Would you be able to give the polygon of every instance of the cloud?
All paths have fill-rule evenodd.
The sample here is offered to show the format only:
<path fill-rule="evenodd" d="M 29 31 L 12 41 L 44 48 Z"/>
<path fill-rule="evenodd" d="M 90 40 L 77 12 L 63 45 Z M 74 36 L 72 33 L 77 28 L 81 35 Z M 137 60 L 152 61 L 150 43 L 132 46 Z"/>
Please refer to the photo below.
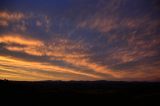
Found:
<path fill-rule="evenodd" d="M 71 1 L 69 7 L 67 6 L 63 8 L 59 6 L 55 9 L 47 7 L 44 13 L 40 7 L 39 12 L 35 11 L 24 11 L 19 10 L 19 12 L 13 11 L 1 11 L 0 26 L 3 30 L 0 30 L 0 42 L 1 70 L 3 70 L 3 77 L 23 79 L 32 80 L 44 79 L 81 80 L 95 80 L 99 79 L 114 80 L 154 80 L 159 79 L 159 55 L 160 35 L 159 30 L 160 22 L 157 8 L 153 8 L 155 4 L 150 1 L 145 1 L 133 0 L 135 1 L 122 0 L 118 1 L 114 0 L 107 0 L 91 1 L 85 0 L 87 1 Z M 23 75 L 27 77 L 22 78 Z"/>
<path fill-rule="evenodd" d="M 0 27 L 3 28 L 4 32 L 7 28 L 8 32 L 9 30 L 12 31 L 23 31 L 23 32 L 27 30 L 27 25 L 24 20 L 27 18 L 20 18 L 19 14 L 18 16 L 16 15 L 11 16 L 13 15 L 10 16 L 9 13 L 6 17 L 5 15 L 3 16 L 4 15 L 0 16 Z"/>
<path fill-rule="evenodd" d="M 6 27 L 7 25 L 8 27 L 8 22 L 4 20 L 0 20 L 0 26 Z"/>
<path fill-rule="evenodd" d="M 60 81 L 61 77 L 57 77 L 57 79 L 55 76 L 57 75 L 55 74 L 56 75 L 52 74 L 54 75 L 47 74 L 47 75 L 43 73 L 46 71 L 46 73 L 49 72 L 54 72 L 66 74 L 71 74 L 82 75 L 95 78 L 98 78 L 98 76 L 94 75 L 81 72 L 78 72 L 74 70 L 61 67 L 45 63 L 33 62 L 26 61 L 17 59 L 15 58 L 9 57 L 5 57 L 1 56 L 0 59 L 1 61 L 0 70 L 9 70 L 9 71 L 18 73 L 22 75 L 25 74 L 29 75 L 25 77 L 31 76 L 38 77 L 40 78 L 36 80 L 41 80 L 41 78 L 46 79 L 44 78 L 49 79 L 54 79 L 56 78 L 57 80 L 59 79 Z M 73 78 L 65 78 L 67 79 L 65 80 L 70 80 Z M 63 77 L 62 75 L 62 78 L 63 79 L 66 79 L 64 78 Z M 6 67 L 3 66 L 6 65 Z M 2 74 L 3 76 L 3 71 Z M 11 67 L 13 68 L 10 68 Z"/>
<path fill-rule="evenodd" d="M 43 14 L 33 14 L 33 12 L 25 12 L 9 11 L 2 11 L 1 9 L 0 14 L 0 26 L 4 28 L 4 29 L 6 28 L 11 31 L 18 32 L 25 32 L 31 28 L 34 28 L 36 31 L 36 28 L 35 27 L 43 29 L 43 31 L 47 31 L 46 32 L 50 30 L 51 22 L 49 21 L 51 21 L 49 17 L 47 15 Z"/>
<path fill-rule="evenodd" d="M 12 51 L 20 52 L 25 53 L 31 55 L 38 56 L 42 56 L 44 55 L 50 57 L 51 60 L 54 59 L 66 62 L 67 63 L 69 63 L 75 66 L 76 67 L 86 67 L 87 70 L 93 70 L 98 73 L 101 73 L 111 75 L 115 77 L 117 77 L 119 76 L 113 73 L 113 72 L 108 70 L 106 71 L 105 72 L 105 67 L 96 65 L 95 63 L 90 63 L 86 58 L 90 54 L 85 54 L 84 44 L 82 42 L 76 43 L 72 41 L 66 39 L 56 39 L 54 42 L 54 44 L 45 45 L 45 43 L 38 40 L 33 39 L 25 37 L 23 37 L 19 35 L 12 34 L 12 36 L 7 35 L 1 36 L 0 40 L 2 44 L 3 43 L 7 44 L 5 47 L 7 50 Z M 80 74 L 88 76 L 97 78 L 101 78 L 99 75 L 99 77 L 95 75 L 90 74 L 87 72 L 77 71 L 79 70 L 73 70 L 65 68 L 66 69 L 59 68 L 57 65 L 56 69 L 60 70 L 65 72 L 66 70 L 69 72 L 76 74 Z M 44 66 L 40 69 L 43 69 L 50 70 L 49 66 Z M 14 44 L 16 45 L 13 45 Z"/>
<path fill-rule="evenodd" d="M 42 22 L 38 20 L 37 22 L 36 20 L 36 24 L 39 28 L 40 27 L 42 26 Z"/>
<path fill-rule="evenodd" d="M 8 27 L 11 23 L 15 23 L 25 19 L 28 17 L 24 14 L 19 12 L 14 12 L 4 11 L 0 11 L 0 26 L 4 27 Z"/>
<path fill-rule="evenodd" d="M 124 5 L 128 2 L 124 1 L 119 4 L 118 3 L 118 7 L 111 7 L 114 5 L 106 6 L 106 9 L 101 5 L 101 11 L 97 10 L 94 14 L 87 13 L 89 18 L 80 18 L 77 22 L 77 28 L 80 29 L 88 29 L 94 32 L 98 32 L 99 35 L 93 35 L 91 36 L 97 37 L 96 44 L 90 42 L 92 46 L 90 53 L 91 54 L 88 59 L 89 62 L 95 64 L 95 66 L 99 66 L 101 70 L 100 71 L 97 67 L 97 71 L 107 73 L 108 69 L 113 78 L 114 78 L 126 80 L 149 80 L 158 79 L 156 75 L 155 73 L 158 73 L 159 67 L 155 66 L 154 64 L 155 62 L 149 64 L 145 62 L 147 57 L 148 58 L 153 58 L 153 56 L 158 56 L 159 52 L 158 48 L 160 35 L 158 31 L 158 28 L 160 24 L 159 22 L 158 16 L 154 18 L 153 17 L 153 11 L 148 10 L 146 14 L 143 9 L 143 13 L 135 15 L 132 16 L 129 12 L 125 15 Z M 135 65 L 128 64 L 133 62 L 134 63 L 138 63 L 142 65 L 143 66 L 139 67 Z M 142 11 L 140 8 L 136 9 L 135 7 L 135 10 L 132 10 L 132 13 L 137 10 Z M 153 70 L 157 70 L 154 73 L 149 73 Z M 141 60 L 145 60 L 140 63 L 138 62 Z M 118 67 L 119 65 L 121 66 L 122 65 L 124 67 Z M 104 3 L 104 5 L 108 5 L 106 4 Z M 107 9 L 108 8 L 110 8 L 110 10 Z M 135 4 L 137 3 L 136 1 Z"/>
<path fill-rule="evenodd" d="M 44 43 L 43 45 L 43 42 L 40 41 L 29 37 L 25 37 L 17 34 L 3 34 L 5 35 L 1 35 L 0 38 L 0 43 L 1 43 L 5 44 L 5 48 L 11 51 L 16 51 L 23 52 L 34 55 L 38 55 L 39 56 L 43 54 L 37 50 L 38 48 L 43 47 Z"/>
<path fill-rule="evenodd" d="M 6 35 L 1 35 L 0 37 L 0 41 L 1 43 L 12 44 L 17 44 L 27 46 L 39 46 L 43 45 L 42 42 L 41 42 L 38 40 L 37 40 L 27 37 L 16 34 L 4 34 Z"/>
<path fill-rule="evenodd" d="M 43 56 L 43 55 L 53 58 L 51 57 L 56 57 L 58 59 L 62 60 L 62 58 L 70 58 L 75 56 L 79 54 L 71 55 L 71 53 L 64 52 L 68 49 L 75 49 L 76 46 L 71 46 L 70 42 L 65 39 L 59 39 L 58 43 L 54 42 L 57 44 L 59 44 L 58 48 L 53 45 L 47 46 L 43 41 L 37 40 L 33 38 L 27 37 L 21 35 L 15 34 L 4 34 L 6 35 L 1 35 L 0 39 L 0 43 L 2 43 L 6 46 L 3 47 L 11 52 L 19 52 L 24 53 L 35 56 Z M 58 66 L 49 66 L 48 64 L 42 65 L 36 64 L 38 70 L 44 69 L 48 71 L 51 70 L 58 70 L 57 72 L 71 73 L 75 74 L 82 75 L 95 78 L 102 78 L 99 76 L 93 75 L 89 73 L 83 72 L 69 68 L 70 69 L 64 68 L 62 68 Z M 25 68 L 23 65 L 25 64 L 17 63 L 17 65 L 21 65 Z M 27 64 L 32 64 L 30 63 L 24 63 Z M 41 68 L 38 68 L 39 67 Z"/>
<path fill-rule="evenodd" d="M 18 21 L 23 19 L 26 18 L 24 14 L 17 12 L 14 13 L 5 11 L 1 11 L 0 14 L 0 18 L 4 20 L 11 21 Z"/>

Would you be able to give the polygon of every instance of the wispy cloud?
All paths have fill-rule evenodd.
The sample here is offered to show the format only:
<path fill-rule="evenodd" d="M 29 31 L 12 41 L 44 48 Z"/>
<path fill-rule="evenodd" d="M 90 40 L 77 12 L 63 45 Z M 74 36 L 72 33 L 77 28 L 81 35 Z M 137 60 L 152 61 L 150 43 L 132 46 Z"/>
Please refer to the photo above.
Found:
<path fill-rule="evenodd" d="M 1 11 L 0 14 L 1 19 L 9 21 L 18 21 L 23 19 L 26 18 L 24 14 L 17 12 L 13 12 L 15 13 L 5 11 Z"/>
<path fill-rule="evenodd" d="M 23 76 L 23 74 L 25 74 L 29 75 L 25 77 L 31 76 L 36 78 L 37 77 L 38 77 L 40 78 L 36 80 L 41 80 L 41 78 L 46 79 L 44 78 L 49 79 L 54 79 L 59 80 L 63 79 L 68 80 L 72 80 L 72 78 L 65 78 L 65 76 L 63 74 L 67 74 L 78 75 L 86 76 L 92 78 L 99 78 L 98 76 L 87 73 L 79 72 L 75 70 L 71 69 L 69 69 L 62 67 L 56 66 L 52 64 L 43 63 L 35 62 L 26 61 L 13 58 L 9 57 L 2 57 L 2 56 L 0 57 L 1 63 L 1 70 L 7 70 L 9 71 L 18 73 Z M 62 77 L 56 77 L 56 73 L 64 73 L 60 76 Z M 55 73 L 56 71 L 55 75 L 54 76 L 54 71 Z M 3 75 L 3 71 L 1 74 Z M 53 74 L 50 73 L 52 73 L 53 71 Z M 47 73 L 49 74 L 44 74 Z"/>
<path fill-rule="evenodd" d="M 1 35 L 0 38 L 0 43 L 1 43 L 5 44 L 5 48 L 11 51 L 25 52 L 26 53 L 33 55 L 42 55 L 42 53 L 37 50 L 42 47 L 43 47 L 44 43 L 43 45 L 43 42 L 40 41 L 32 38 L 23 36 L 16 34 L 4 34 L 6 35 Z"/>
<path fill-rule="evenodd" d="M 46 79 L 61 80 L 98 80 L 102 79 L 109 80 L 154 80 L 159 79 L 159 56 L 160 34 L 159 29 L 160 23 L 159 9 L 154 7 L 156 4 L 151 1 L 143 1 L 136 0 L 132 1 L 128 0 L 102 0 L 96 1 L 98 0 L 75 1 L 71 1 L 62 8 L 62 4 L 50 3 L 58 5 L 56 9 L 53 7 L 44 8 L 40 6 L 36 7 L 37 9 L 31 6 L 33 11 L 24 10 L 23 6 L 18 11 L 14 10 L 10 10 L 9 6 L 7 11 L 2 9 L 0 13 L 0 67 L 1 73 L 0 78 L 5 78 L 21 80 L 21 79 L 32 80 L 42 80 Z"/>

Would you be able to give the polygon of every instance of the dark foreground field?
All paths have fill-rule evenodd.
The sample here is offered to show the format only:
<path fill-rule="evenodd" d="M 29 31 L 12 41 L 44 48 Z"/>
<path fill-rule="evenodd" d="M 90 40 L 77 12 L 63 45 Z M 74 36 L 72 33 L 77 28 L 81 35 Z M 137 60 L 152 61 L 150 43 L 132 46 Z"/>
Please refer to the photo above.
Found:
<path fill-rule="evenodd" d="M 10 81 L 0 80 L 0 103 L 4 105 L 11 104 L 21 104 L 21 106 L 28 104 L 28 105 L 33 104 L 35 104 L 35 106 L 38 106 L 38 104 L 42 104 L 46 105 L 47 103 L 54 104 L 56 103 L 61 104 L 65 103 L 66 104 L 72 103 L 76 102 L 75 105 L 79 104 L 83 104 L 90 103 L 92 104 L 96 102 L 100 105 L 97 106 L 101 106 L 100 104 L 125 104 L 137 106 L 138 105 L 146 105 L 156 106 L 159 104 L 160 100 L 160 83 L 156 82 L 123 82 L 101 81 L 70 81 L 66 82 L 58 81 L 48 81 L 30 82 L 26 82 Z"/>

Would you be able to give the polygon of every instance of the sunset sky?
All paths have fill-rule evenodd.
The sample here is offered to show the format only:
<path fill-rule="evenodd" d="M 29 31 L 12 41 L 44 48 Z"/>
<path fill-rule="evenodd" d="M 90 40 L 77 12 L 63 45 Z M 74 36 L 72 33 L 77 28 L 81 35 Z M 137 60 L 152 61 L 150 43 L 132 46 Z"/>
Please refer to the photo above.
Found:
<path fill-rule="evenodd" d="M 160 0 L 0 0 L 0 79 L 19 80 L 87 80 L 112 80 L 117 81 L 121 80 L 128 81 L 160 81 Z"/>

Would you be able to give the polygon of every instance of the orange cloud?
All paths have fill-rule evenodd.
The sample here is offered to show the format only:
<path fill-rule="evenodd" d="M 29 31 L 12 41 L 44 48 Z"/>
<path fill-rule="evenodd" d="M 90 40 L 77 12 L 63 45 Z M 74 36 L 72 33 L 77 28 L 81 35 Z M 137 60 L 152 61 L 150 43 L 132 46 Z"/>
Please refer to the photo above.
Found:
<path fill-rule="evenodd" d="M 0 11 L 0 18 L 4 20 L 11 21 L 18 21 L 23 19 L 26 18 L 24 14 L 17 12 L 10 12 L 4 11 Z"/>
<path fill-rule="evenodd" d="M 90 74 L 89 70 L 91 70 L 97 73 L 109 75 L 115 78 L 119 78 L 123 76 L 122 75 L 109 69 L 108 67 L 99 65 L 95 63 L 90 61 L 88 56 L 91 55 L 82 51 L 85 51 L 85 44 L 82 42 L 76 42 L 78 43 L 65 39 L 61 39 L 57 41 L 60 43 L 56 44 L 56 41 L 54 42 L 56 46 L 52 45 L 50 45 L 48 46 L 49 50 L 46 53 L 46 55 L 50 56 L 51 61 L 53 59 L 54 61 L 56 56 L 57 58 L 55 59 L 63 61 L 67 63 L 69 63 L 77 67 L 85 67 L 85 70 L 89 72 Z M 81 51 L 74 51 L 78 49 Z M 69 53 L 65 51 L 70 51 Z M 61 45 L 58 45 L 59 44 Z"/>
<path fill-rule="evenodd" d="M 63 79 L 64 80 L 69 80 L 73 79 L 62 77 L 64 76 L 58 77 L 56 78 L 56 75 L 53 74 L 53 75 L 41 73 L 41 69 L 42 70 L 46 72 L 54 72 L 66 74 L 70 74 L 74 76 L 76 73 L 76 75 L 80 75 L 93 78 L 101 78 L 96 75 L 91 74 L 78 71 L 70 68 L 62 67 L 47 63 L 33 62 L 21 60 L 15 58 L 9 57 L 0 56 L 0 70 L 2 70 L 2 76 L 3 74 L 3 70 L 5 70 L 18 73 L 20 74 L 20 76 L 24 74 L 28 75 L 25 77 L 30 76 L 39 77 L 45 79 L 53 79 L 51 80 L 55 79 L 59 80 Z M 7 67 L 4 67 L 5 66 Z M 34 71 L 31 71 L 32 70 Z"/>
<path fill-rule="evenodd" d="M 60 60 L 63 61 L 67 62 L 79 67 L 80 66 L 85 66 L 90 68 L 88 69 L 92 69 L 97 70 L 95 71 L 102 73 L 96 69 L 98 67 L 94 67 L 92 66 L 88 63 L 83 63 L 83 58 L 86 54 L 81 53 L 77 52 L 75 52 L 75 49 L 80 48 L 78 49 L 82 49 L 84 48 L 82 44 L 79 43 L 75 44 L 73 42 L 69 41 L 66 39 L 59 39 L 58 42 L 59 46 L 49 45 L 51 46 L 43 45 L 45 44 L 41 41 L 30 38 L 19 36 L 21 35 L 14 35 L 13 33 L 13 36 L 8 35 L 2 36 L 0 38 L 0 42 L 8 44 L 5 48 L 11 51 L 15 51 L 22 52 L 33 55 L 40 56 L 45 54 L 46 55 L 50 57 L 50 58 L 55 57 Z M 61 68 L 58 66 L 53 66 L 55 67 L 49 66 L 41 65 L 39 66 L 40 68 L 38 69 L 55 70 L 59 70 L 63 72 L 67 72 L 75 74 L 78 74 L 91 77 L 98 78 L 102 78 L 99 76 L 93 75 L 86 71 L 86 73 L 78 71 L 79 70 L 75 70 L 68 68 L 70 69 L 65 68 Z M 13 47 L 11 44 L 14 43 L 21 45 L 25 45 L 25 47 L 17 46 L 14 45 Z M 66 50 L 70 50 L 74 52 L 71 52 L 67 53 Z"/>
<path fill-rule="evenodd" d="M 6 27 L 7 25 L 8 27 L 8 22 L 4 20 L 0 20 L 0 26 Z"/>
<path fill-rule="evenodd" d="M 44 46 L 43 42 L 39 40 L 31 38 L 32 37 L 28 37 L 17 34 L 3 34 L 5 35 L 1 35 L 0 38 L 0 43 L 8 44 L 4 47 L 7 49 L 11 51 L 15 51 L 24 52 L 28 54 L 40 56 L 40 55 L 44 55 L 43 54 L 41 51 L 38 50 Z M 15 44 L 17 45 L 12 45 Z"/>
<path fill-rule="evenodd" d="M 17 34 L 4 34 L 0 36 L 0 41 L 1 43 L 12 44 L 13 43 L 22 45 L 31 46 L 40 46 L 44 44 L 40 41 L 29 37 L 22 36 Z"/>
<path fill-rule="evenodd" d="M 0 11 L 0 26 L 7 28 L 9 28 L 6 26 L 10 26 L 10 28 L 14 31 L 21 31 L 26 32 L 30 26 L 30 22 L 29 21 L 31 20 L 35 22 L 35 27 L 42 27 L 44 31 L 48 32 L 50 29 L 51 25 L 51 21 L 49 17 L 50 16 L 48 16 L 44 14 L 34 14 L 30 12 L 31 13 L 16 12 L 15 10 L 14 12 L 8 11 Z"/>
<path fill-rule="evenodd" d="M 123 77 L 120 73 L 116 72 L 115 72 L 111 70 L 105 66 L 102 66 L 97 64 L 93 62 L 91 62 L 87 59 L 83 58 L 76 56 L 78 57 L 72 58 L 65 58 L 67 57 L 61 59 L 69 63 L 76 65 L 80 67 L 86 67 L 86 69 L 90 69 L 98 73 L 109 75 L 111 75 L 113 79 L 114 78 L 119 78 Z"/>
<path fill-rule="evenodd" d="M 57 77 L 56 78 L 56 74 L 45 74 L 40 71 L 42 70 L 48 72 L 56 72 L 63 73 L 63 75 L 68 74 L 72 74 L 72 76 L 76 75 L 81 75 L 90 77 L 94 79 L 97 79 L 101 78 L 95 75 L 89 74 L 75 70 L 67 68 L 57 66 L 45 63 L 33 62 L 21 60 L 15 58 L 9 57 L 0 56 L 0 67 L 1 73 L 0 78 L 4 78 L 16 80 L 72 80 L 72 78 L 64 77 L 65 76 Z M 160 74 L 160 73 L 152 74 L 144 72 L 146 71 L 141 70 L 137 71 L 136 70 L 134 71 L 121 71 L 113 72 L 115 71 L 102 72 L 105 74 L 109 74 L 113 75 L 114 72 L 115 76 L 110 79 L 111 80 L 132 80 L 151 80 L 155 78 L 159 78 L 157 76 L 157 74 Z M 105 69 L 103 68 L 93 64 L 91 65 L 90 63 L 89 67 L 95 68 L 95 70 L 99 71 Z M 117 77 L 116 75 L 117 73 Z M 78 77 L 77 78 L 78 80 Z"/>
<path fill-rule="evenodd" d="M 50 64 L 52 63 L 34 62 L 26 61 L 12 58 L 10 59 L 6 57 L 1 56 L 0 60 L 1 60 L 0 64 L 12 66 L 19 66 L 16 68 L 1 67 L 0 66 L 1 70 L 6 70 L 12 72 L 21 72 L 20 75 L 24 74 L 31 77 L 36 79 L 56 79 L 71 80 L 72 78 L 68 79 L 62 76 L 58 78 L 56 76 L 52 75 L 46 75 L 40 71 L 41 70 L 45 71 L 46 72 L 53 72 L 62 73 L 63 75 L 67 74 L 71 74 L 71 76 L 77 75 L 80 76 L 88 77 L 92 79 L 105 79 L 104 75 L 105 76 L 111 76 L 106 78 L 109 80 L 134 79 L 135 81 L 137 77 L 138 81 L 149 78 L 154 75 L 148 75 L 145 71 L 140 70 L 136 70 L 133 72 L 126 70 L 125 71 L 115 70 L 110 69 L 107 65 L 102 65 L 98 64 L 95 62 L 90 60 L 89 56 L 91 55 L 86 52 L 87 50 L 86 45 L 83 41 L 75 42 L 66 38 L 56 38 L 46 44 L 45 41 L 43 41 L 33 38 L 22 35 L 14 34 L 6 34 L 0 36 L 0 43 L 5 43 L 6 45 L 4 46 L 7 50 L 20 52 L 28 54 L 35 56 L 44 56 L 42 55 L 48 56 L 50 60 L 57 60 L 62 61 L 66 63 L 72 64 L 74 66 L 78 68 L 76 69 L 68 67 L 63 67 L 58 65 Z M 150 52 L 146 53 L 137 51 L 138 50 L 134 50 L 134 52 L 129 52 L 126 47 L 126 51 L 121 48 L 111 55 L 110 55 L 112 59 L 117 59 L 121 62 L 123 63 L 132 61 L 140 57 L 154 55 Z M 28 74 L 27 70 L 39 70 L 39 71 L 38 73 L 37 71 L 29 72 Z M 9 74 L 8 78 L 14 77 L 13 76 Z M 103 74 L 104 76 L 103 77 L 98 74 Z M 17 44 L 18 45 L 13 45 L 13 44 Z M 21 45 L 23 46 L 18 46 Z M 84 67 L 86 68 L 81 68 Z M 39 76 L 40 78 L 37 77 Z"/>

